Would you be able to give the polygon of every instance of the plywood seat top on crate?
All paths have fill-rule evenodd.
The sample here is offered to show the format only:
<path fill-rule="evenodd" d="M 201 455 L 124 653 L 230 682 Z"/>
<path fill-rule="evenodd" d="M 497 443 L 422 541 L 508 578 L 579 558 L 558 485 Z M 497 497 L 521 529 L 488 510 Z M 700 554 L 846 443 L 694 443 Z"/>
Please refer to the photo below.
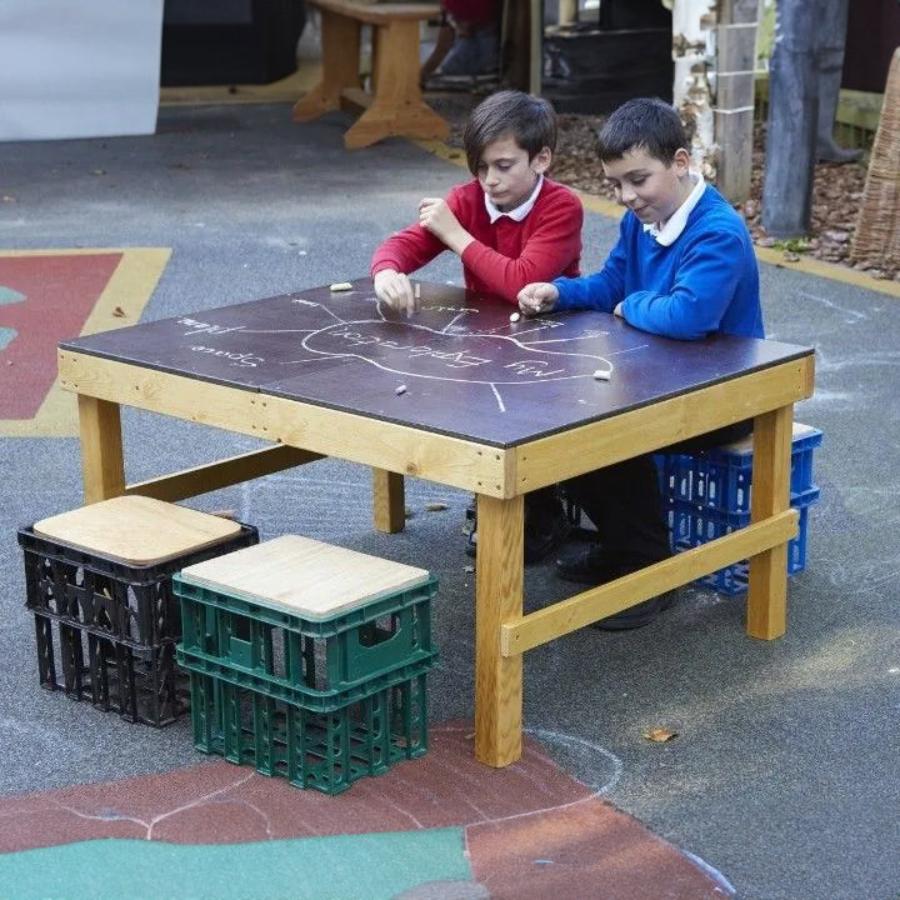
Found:
<path fill-rule="evenodd" d="M 717 449 L 733 453 L 747 455 L 753 453 L 753 433 L 737 441 L 722 445 Z M 814 427 L 800 423 L 794 422 L 792 426 L 792 440 L 796 440 L 799 438 L 806 437 L 818 431 Z"/>
<path fill-rule="evenodd" d="M 185 582 L 312 620 L 329 619 L 396 593 L 424 584 L 430 577 L 426 570 L 294 535 L 283 536 L 185 568 L 180 575 Z"/>
<path fill-rule="evenodd" d="M 86 506 L 41 520 L 33 526 L 35 534 L 90 552 L 98 553 L 132 565 L 153 565 L 212 545 L 236 535 L 242 530 L 240 524 L 223 518 L 151 498 L 134 495 L 118 497 Z"/>

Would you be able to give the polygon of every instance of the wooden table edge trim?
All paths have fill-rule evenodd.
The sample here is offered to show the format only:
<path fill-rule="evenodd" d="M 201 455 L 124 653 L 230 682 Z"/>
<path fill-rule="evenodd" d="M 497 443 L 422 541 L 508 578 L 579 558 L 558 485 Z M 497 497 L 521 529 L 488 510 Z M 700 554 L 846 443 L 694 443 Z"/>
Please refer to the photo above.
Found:
<path fill-rule="evenodd" d="M 511 468 L 516 478 L 516 491 L 527 492 L 600 468 L 656 450 L 685 439 L 786 406 L 812 395 L 814 357 L 810 355 L 681 394 L 671 398 L 514 447 L 515 461 Z"/>
<path fill-rule="evenodd" d="M 260 438 L 271 442 L 326 456 L 339 458 L 400 474 L 418 477 L 494 497 L 510 496 L 514 486 L 511 451 L 446 435 L 297 400 L 198 379 L 62 348 L 59 352 L 59 386 L 82 397 L 120 404 Z M 383 451 L 380 455 L 371 452 L 376 445 Z M 215 463 L 208 471 L 215 472 Z"/>

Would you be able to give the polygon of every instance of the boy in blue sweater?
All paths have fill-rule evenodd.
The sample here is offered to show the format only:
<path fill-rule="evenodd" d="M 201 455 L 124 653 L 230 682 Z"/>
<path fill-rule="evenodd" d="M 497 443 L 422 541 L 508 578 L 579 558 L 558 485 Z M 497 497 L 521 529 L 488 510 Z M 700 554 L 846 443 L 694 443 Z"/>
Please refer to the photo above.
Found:
<path fill-rule="evenodd" d="M 627 102 L 612 114 L 599 133 L 599 152 L 605 175 L 615 188 L 617 201 L 628 208 L 621 222 L 619 239 L 600 271 L 588 276 L 529 284 L 517 296 L 524 315 L 570 309 L 597 309 L 620 316 L 636 328 L 675 339 L 695 340 L 717 332 L 759 338 L 764 337 L 756 259 L 747 226 L 725 199 L 691 170 L 686 136 L 674 108 L 657 99 L 641 98 Z M 566 489 L 597 527 L 599 543 L 577 557 L 557 564 L 560 576 L 589 584 L 603 583 L 672 555 L 652 457 L 644 456 L 586 474 L 567 483 Z M 641 627 L 673 602 L 673 595 L 662 595 L 597 623 L 597 627 L 612 630 Z M 692 452 L 741 438 L 753 429 L 750 420 L 666 449 Z"/>

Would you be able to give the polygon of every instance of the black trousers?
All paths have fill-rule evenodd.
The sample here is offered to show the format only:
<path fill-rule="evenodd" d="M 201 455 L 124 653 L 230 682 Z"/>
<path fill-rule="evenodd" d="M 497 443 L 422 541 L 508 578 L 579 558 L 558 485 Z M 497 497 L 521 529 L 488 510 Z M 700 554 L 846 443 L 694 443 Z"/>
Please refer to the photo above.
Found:
<path fill-rule="evenodd" d="M 668 525 L 663 511 L 656 466 L 649 454 L 586 473 L 564 483 L 564 490 L 570 499 L 580 507 L 597 529 L 599 542 L 604 551 L 626 571 L 633 571 L 672 556 Z M 752 419 L 664 448 L 661 452 L 693 453 L 744 438 L 752 432 Z"/>

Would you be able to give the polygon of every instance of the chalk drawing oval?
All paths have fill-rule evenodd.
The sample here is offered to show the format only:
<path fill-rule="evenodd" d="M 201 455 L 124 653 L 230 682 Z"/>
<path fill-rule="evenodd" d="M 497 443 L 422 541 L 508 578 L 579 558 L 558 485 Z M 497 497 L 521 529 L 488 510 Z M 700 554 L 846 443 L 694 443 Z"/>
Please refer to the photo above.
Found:
<path fill-rule="evenodd" d="M 545 350 L 522 343 L 511 336 L 473 333 L 447 333 L 407 322 L 395 323 L 378 319 L 337 323 L 315 331 L 303 338 L 302 345 L 308 351 L 333 358 L 352 357 L 367 362 L 381 370 L 408 377 L 493 385 L 535 383 L 581 378 L 592 379 L 599 362 L 611 366 L 605 358 L 594 355 Z M 515 357 L 510 354 L 511 345 L 515 350 Z"/>

